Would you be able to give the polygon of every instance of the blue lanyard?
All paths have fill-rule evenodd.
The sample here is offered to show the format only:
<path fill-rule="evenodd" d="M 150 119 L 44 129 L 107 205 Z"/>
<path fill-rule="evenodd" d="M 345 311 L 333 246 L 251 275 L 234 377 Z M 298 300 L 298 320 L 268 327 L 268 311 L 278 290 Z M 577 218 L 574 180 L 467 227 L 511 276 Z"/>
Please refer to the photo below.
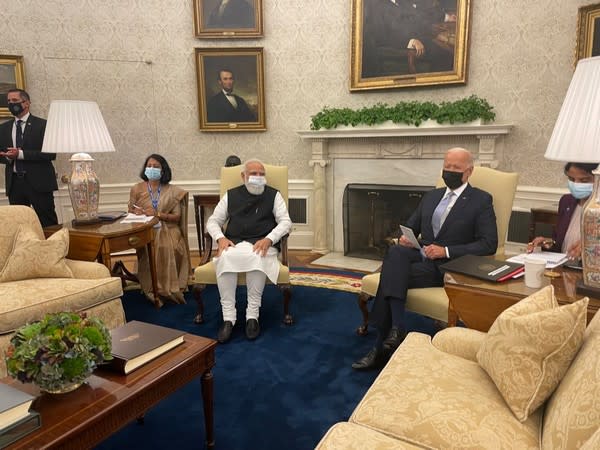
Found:
<path fill-rule="evenodd" d="M 160 196 L 161 189 L 161 185 L 159 184 L 156 197 L 153 196 L 153 192 L 149 182 L 148 184 L 147 182 L 147 187 L 148 191 L 152 204 L 154 210 L 157 210 Z"/>

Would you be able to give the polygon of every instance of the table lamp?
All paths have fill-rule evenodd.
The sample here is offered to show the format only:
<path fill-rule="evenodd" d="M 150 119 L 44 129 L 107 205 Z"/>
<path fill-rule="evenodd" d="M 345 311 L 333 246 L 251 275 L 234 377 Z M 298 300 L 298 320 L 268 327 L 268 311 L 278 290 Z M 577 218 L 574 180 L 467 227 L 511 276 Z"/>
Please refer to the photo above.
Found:
<path fill-rule="evenodd" d="M 545 158 L 565 162 L 600 163 L 600 57 L 581 59 L 578 63 L 563 103 L 545 154 Z M 592 194 L 583 207 L 581 222 L 583 284 L 578 285 L 576 292 L 600 298 L 600 170 L 594 170 L 594 185 Z"/>
<path fill-rule="evenodd" d="M 88 154 L 96 152 L 114 152 L 115 148 L 99 108 L 96 102 L 72 100 L 57 100 L 51 102 L 47 122 L 42 148 L 42 152 L 57 153 L 74 153 L 70 160 L 72 164 L 72 171 L 68 185 L 70 197 L 75 217 L 72 223 L 79 225 L 95 223 L 99 222 L 98 211 L 100 192 L 100 184 L 92 165 L 93 158 Z"/>

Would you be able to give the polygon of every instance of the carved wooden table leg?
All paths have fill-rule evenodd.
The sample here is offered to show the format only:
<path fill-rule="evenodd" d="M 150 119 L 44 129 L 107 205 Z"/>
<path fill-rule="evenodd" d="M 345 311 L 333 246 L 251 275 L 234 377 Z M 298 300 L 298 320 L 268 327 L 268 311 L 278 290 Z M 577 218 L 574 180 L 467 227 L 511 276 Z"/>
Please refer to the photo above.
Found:
<path fill-rule="evenodd" d="M 214 430 L 213 403 L 213 377 L 212 372 L 209 370 L 202 375 L 201 382 L 201 386 L 203 401 L 203 405 L 205 420 L 206 444 L 207 448 L 211 449 L 215 447 Z"/>

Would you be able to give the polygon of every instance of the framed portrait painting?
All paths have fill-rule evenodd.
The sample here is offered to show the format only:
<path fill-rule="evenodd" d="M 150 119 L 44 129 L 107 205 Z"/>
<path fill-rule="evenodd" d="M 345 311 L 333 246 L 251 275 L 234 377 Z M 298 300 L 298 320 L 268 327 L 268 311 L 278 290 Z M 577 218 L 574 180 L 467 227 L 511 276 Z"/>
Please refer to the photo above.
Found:
<path fill-rule="evenodd" d="M 7 96 L 8 90 L 17 88 L 25 90 L 25 81 L 23 60 L 23 56 L 7 55 L 0 55 L 0 117 L 12 117 L 8 109 Z"/>
<path fill-rule="evenodd" d="M 352 32 L 351 77 L 350 90 L 354 91 L 422 86 L 466 83 L 467 74 L 468 44 L 470 17 L 470 0 L 352 0 Z"/>
<path fill-rule="evenodd" d="M 234 48 L 196 48 L 195 53 L 197 77 L 199 109 L 199 121 L 200 129 L 206 131 L 266 131 L 265 108 L 263 48 L 252 48 L 236 47 Z"/>
<path fill-rule="evenodd" d="M 578 13 L 577 32 L 576 61 L 585 58 L 596 56 L 600 56 L 600 3 L 597 3 L 579 8 Z"/>
<path fill-rule="evenodd" d="M 263 36 L 262 5 L 262 0 L 193 0 L 194 14 L 194 22 L 195 36 L 199 38 L 254 38 Z"/>

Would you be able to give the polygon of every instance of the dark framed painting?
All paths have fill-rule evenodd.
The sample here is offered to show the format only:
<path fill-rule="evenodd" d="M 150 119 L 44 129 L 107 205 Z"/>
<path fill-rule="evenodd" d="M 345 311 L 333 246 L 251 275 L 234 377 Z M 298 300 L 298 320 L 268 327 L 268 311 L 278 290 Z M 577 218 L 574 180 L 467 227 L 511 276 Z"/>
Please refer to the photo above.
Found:
<path fill-rule="evenodd" d="M 352 38 L 350 91 L 355 91 L 466 83 L 467 75 L 470 16 L 470 0 L 352 0 Z"/>
<path fill-rule="evenodd" d="M 600 56 L 600 3 L 598 3 L 578 8 L 577 32 L 576 61 L 585 58 L 596 56 Z"/>
<path fill-rule="evenodd" d="M 25 80 L 23 58 L 22 56 L 10 55 L 0 55 L 0 117 L 12 117 L 8 109 L 7 96 L 8 90 L 17 88 L 26 89 Z"/>
<path fill-rule="evenodd" d="M 193 0 L 194 14 L 194 22 L 195 36 L 199 38 L 254 38 L 263 36 L 262 0 Z"/>
<path fill-rule="evenodd" d="M 195 53 L 197 77 L 199 109 L 199 121 L 200 129 L 204 131 L 266 131 L 264 81 L 264 61 L 262 48 L 250 48 L 236 47 L 234 48 L 196 48 Z"/>

